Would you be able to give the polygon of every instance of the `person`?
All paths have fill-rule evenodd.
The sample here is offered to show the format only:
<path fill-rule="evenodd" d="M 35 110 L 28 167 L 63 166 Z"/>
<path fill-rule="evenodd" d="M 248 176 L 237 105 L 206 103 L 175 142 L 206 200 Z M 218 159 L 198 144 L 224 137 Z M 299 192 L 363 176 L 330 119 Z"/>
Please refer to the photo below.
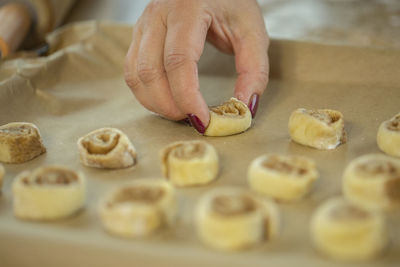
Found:
<path fill-rule="evenodd" d="M 248 105 L 253 117 L 256 113 L 259 99 L 265 89 L 268 82 L 269 65 L 267 52 L 269 44 L 269 39 L 260 8 L 255 0 L 153 0 L 147 6 L 134 27 L 132 41 L 126 57 L 125 70 L 125 79 L 138 101 L 146 108 L 170 120 L 181 120 L 187 117 L 194 128 L 203 134 L 209 122 L 209 109 L 199 90 L 199 84 L 197 64 L 203 51 L 205 41 L 207 40 L 223 52 L 235 54 L 235 65 L 238 76 L 235 86 L 234 96 Z"/>

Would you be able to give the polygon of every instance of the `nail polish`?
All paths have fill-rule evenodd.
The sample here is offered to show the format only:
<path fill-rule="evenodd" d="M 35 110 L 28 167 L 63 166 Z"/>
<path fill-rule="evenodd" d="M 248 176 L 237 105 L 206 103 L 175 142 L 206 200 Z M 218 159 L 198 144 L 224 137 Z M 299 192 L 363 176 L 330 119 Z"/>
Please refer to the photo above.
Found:
<path fill-rule="evenodd" d="M 255 94 L 252 95 L 249 102 L 248 106 L 253 118 L 255 117 L 258 107 L 259 101 L 259 95 L 255 93 Z"/>
<path fill-rule="evenodd" d="M 204 125 L 201 121 L 196 115 L 192 114 L 187 114 L 189 120 L 191 124 L 200 134 L 204 134 L 204 133 L 206 129 Z"/>

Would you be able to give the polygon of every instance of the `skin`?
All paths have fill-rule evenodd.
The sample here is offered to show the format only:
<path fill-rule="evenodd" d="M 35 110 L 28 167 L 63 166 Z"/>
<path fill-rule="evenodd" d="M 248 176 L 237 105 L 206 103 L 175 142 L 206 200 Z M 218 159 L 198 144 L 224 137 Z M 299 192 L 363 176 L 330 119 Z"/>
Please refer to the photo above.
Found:
<path fill-rule="evenodd" d="M 153 0 L 149 4 L 137 22 L 133 32 L 133 39 L 126 57 L 125 70 L 125 80 L 140 103 L 149 110 L 171 120 L 180 120 L 186 118 L 187 114 L 195 114 L 207 126 L 209 122 L 209 111 L 199 89 L 198 69 L 197 64 L 203 51 L 204 45 L 206 40 L 223 52 L 235 55 L 235 63 L 238 76 L 236 82 L 234 96 L 245 103 L 249 103 L 253 94 L 261 95 L 266 87 L 268 80 L 269 65 L 267 52 L 269 44 L 269 40 L 262 15 L 256 0 Z"/>

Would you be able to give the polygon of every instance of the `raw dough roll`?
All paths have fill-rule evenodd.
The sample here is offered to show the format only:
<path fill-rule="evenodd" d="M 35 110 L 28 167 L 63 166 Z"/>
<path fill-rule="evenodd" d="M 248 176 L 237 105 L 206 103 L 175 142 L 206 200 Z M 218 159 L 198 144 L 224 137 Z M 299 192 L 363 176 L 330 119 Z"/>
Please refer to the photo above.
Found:
<path fill-rule="evenodd" d="M 378 130 L 377 139 L 377 143 L 380 149 L 384 152 L 392 156 L 400 157 L 400 113 L 390 119 L 386 121 L 381 124 Z"/>
<path fill-rule="evenodd" d="M 226 136 L 240 133 L 245 131 L 251 126 L 252 118 L 251 113 L 246 104 L 240 101 L 235 98 L 231 98 L 230 100 L 219 106 L 210 107 L 210 121 L 204 135 L 209 136 Z"/>
<path fill-rule="evenodd" d="M 291 201 L 292 200 L 299 200 L 310 191 L 313 183 L 318 177 L 318 173 L 314 161 L 308 158 L 299 156 L 267 155 L 264 155 L 255 159 L 251 164 L 248 171 L 248 181 L 251 188 L 255 191 L 269 196 L 279 200 Z"/>
<path fill-rule="evenodd" d="M 343 177 L 343 191 L 346 199 L 353 203 L 366 209 L 381 210 L 387 210 L 400 207 L 400 160 L 381 154 L 369 154 L 360 157 L 352 161 L 346 168 Z"/>
<path fill-rule="evenodd" d="M 387 242 L 387 238 L 384 218 L 381 214 L 359 208 L 350 204 L 341 198 L 334 198 L 325 202 L 317 209 L 312 218 L 311 225 L 311 237 L 317 249 L 323 253 L 335 259 L 353 261 L 360 260 L 364 260 L 372 258 L 381 252 L 384 248 Z"/>
<path fill-rule="evenodd" d="M 249 247 L 267 239 L 271 239 L 277 235 L 279 226 L 279 217 L 277 208 L 272 202 L 260 199 L 239 188 L 219 188 L 208 192 L 201 198 L 196 207 L 196 228 L 199 238 L 207 245 L 213 248 L 221 250 L 237 250 Z"/>
<path fill-rule="evenodd" d="M 21 122 L 14 122 L 0 126 L 0 161 L 7 163 L 22 163 L 30 160 L 46 152 L 46 149 L 43 144 L 41 136 L 39 130 L 35 125 L 31 123 Z"/>
<path fill-rule="evenodd" d="M 290 117 L 288 127 L 291 138 L 296 142 L 301 144 L 319 149 L 334 149 L 339 145 L 346 142 L 346 134 L 344 128 L 344 122 L 343 115 L 338 111 L 326 109 L 310 110 L 299 108 L 292 113 Z"/>
<path fill-rule="evenodd" d="M 139 179 L 129 184 L 118 188 L 110 192 L 100 204 L 99 213 L 105 229 L 109 232 L 116 235 L 124 237 L 134 237 L 147 235 L 153 232 L 163 226 L 172 224 L 176 215 L 176 203 L 175 190 L 169 183 L 164 180 L 154 179 Z"/>
<path fill-rule="evenodd" d="M 171 144 L 162 150 L 160 154 L 163 175 L 169 179 L 174 184 L 180 186 L 189 186 L 206 184 L 214 180 L 218 176 L 219 165 L 218 154 L 213 146 L 203 141 L 185 141 L 183 142 L 176 142 Z"/>
<path fill-rule="evenodd" d="M 91 132 L 78 140 L 78 147 L 80 155 L 80 159 L 83 164 L 87 166 L 101 168 L 125 168 L 136 164 L 136 150 L 126 135 L 121 131 L 115 128 L 102 128 Z"/>
<path fill-rule="evenodd" d="M 5 173 L 4 166 L 3 168 L 2 164 L 0 164 L 0 192 L 2 187 L 3 182 L 3 178 Z"/>
<path fill-rule="evenodd" d="M 74 170 L 59 166 L 39 167 L 31 172 L 25 171 L 18 175 L 13 183 L 12 190 L 13 190 L 14 212 L 15 216 L 22 219 L 37 220 L 49 220 L 58 219 L 70 216 L 83 207 L 85 199 L 85 180 L 83 174 L 75 172 Z"/>

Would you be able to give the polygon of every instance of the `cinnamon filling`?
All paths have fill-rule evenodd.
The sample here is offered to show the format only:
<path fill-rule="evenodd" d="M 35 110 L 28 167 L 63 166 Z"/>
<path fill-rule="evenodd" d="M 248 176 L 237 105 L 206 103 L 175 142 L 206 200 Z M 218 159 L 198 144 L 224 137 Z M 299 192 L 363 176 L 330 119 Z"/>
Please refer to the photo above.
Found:
<path fill-rule="evenodd" d="M 85 137 L 82 142 L 83 145 L 87 150 L 90 154 L 106 154 L 113 150 L 117 145 L 119 141 L 120 136 L 119 134 L 109 130 L 100 133 L 96 133 L 92 135 Z"/>
<path fill-rule="evenodd" d="M 391 201 L 398 202 L 400 202 L 400 176 L 397 177 L 393 179 L 390 179 L 386 182 L 385 187 L 387 195 Z"/>
<path fill-rule="evenodd" d="M 331 124 L 337 122 L 339 119 L 340 121 L 341 116 L 339 113 L 326 111 L 318 110 L 305 110 L 304 112 L 309 115 L 327 124 Z"/>
<path fill-rule="evenodd" d="M 219 115 L 230 116 L 243 116 L 246 112 L 247 109 L 245 105 L 237 100 L 232 99 L 219 106 L 211 107 L 210 106 L 210 110 Z"/>
<path fill-rule="evenodd" d="M 32 134 L 33 128 L 27 125 L 20 125 L 22 126 L 14 127 L 16 126 L 8 127 L 0 129 L 0 133 L 3 133 L 7 135 L 17 135 L 15 136 L 22 135 L 27 135 Z"/>
<path fill-rule="evenodd" d="M 356 219 L 365 219 L 369 217 L 370 215 L 368 212 L 356 207 L 349 204 L 343 204 L 339 206 L 332 210 L 331 215 L 331 216 L 337 220 Z"/>
<path fill-rule="evenodd" d="M 24 184 L 28 185 L 33 184 L 44 185 L 42 184 L 59 185 L 67 185 L 78 181 L 78 177 L 76 173 L 72 171 L 67 170 L 53 169 L 46 169 L 31 179 L 27 177 L 22 180 Z"/>
<path fill-rule="evenodd" d="M 370 160 L 370 161 L 365 163 L 358 166 L 356 167 L 360 170 L 365 173 L 370 174 L 370 176 L 364 176 L 367 177 L 376 177 L 373 175 L 384 174 L 385 174 L 391 177 L 392 177 L 400 173 L 400 169 L 396 168 L 391 162 L 385 161 L 379 161 Z"/>
<path fill-rule="evenodd" d="M 256 204 L 253 199 L 246 195 L 230 196 L 224 195 L 226 196 L 218 196 L 213 199 L 212 204 L 212 209 L 218 214 L 225 216 L 233 216 L 251 212 L 256 209 Z"/>
<path fill-rule="evenodd" d="M 150 203 L 154 203 L 161 199 L 165 192 L 161 187 L 149 186 L 141 185 L 139 186 L 134 186 L 125 188 L 120 191 L 114 198 L 113 203 L 117 204 L 120 203 L 133 202 Z"/>
<path fill-rule="evenodd" d="M 388 126 L 386 127 L 390 130 L 395 131 L 400 131 L 400 115 L 397 116 L 388 122 Z"/>
<path fill-rule="evenodd" d="M 308 170 L 302 167 L 287 162 L 280 158 L 276 156 L 270 156 L 261 164 L 266 168 L 271 169 L 279 172 L 286 173 L 295 173 L 299 175 L 303 175 L 307 173 L 309 171 Z"/>
<path fill-rule="evenodd" d="M 198 158 L 203 156 L 205 152 L 206 148 L 206 144 L 199 142 L 195 142 L 197 143 L 185 143 L 178 145 L 172 149 L 171 154 L 172 155 L 177 158 L 185 159 Z"/>

